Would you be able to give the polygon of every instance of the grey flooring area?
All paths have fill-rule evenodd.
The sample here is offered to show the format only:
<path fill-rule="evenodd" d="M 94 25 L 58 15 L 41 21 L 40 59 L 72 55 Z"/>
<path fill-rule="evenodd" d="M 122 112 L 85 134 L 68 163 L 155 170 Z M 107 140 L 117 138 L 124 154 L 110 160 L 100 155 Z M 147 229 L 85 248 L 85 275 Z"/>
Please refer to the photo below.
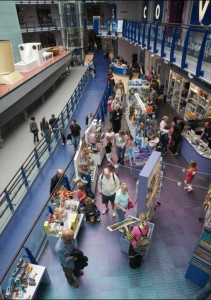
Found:
<path fill-rule="evenodd" d="M 80 80 L 87 68 L 85 67 L 77 67 L 75 68 L 70 68 L 69 76 L 62 79 L 56 84 L 56 91 L 49 93 L 44 103 L 38 102 L 30 109 L 29 118 L 28 122 L 23 120 L 23 119 L 16 121 L 16 124 L 13 122 L 7 126 L 6 136 L 4 137 L 5 141 L 3 146 L 0 150 L 0 194 L 21 166 L 25 160 L 34 148 L 33 137 L 29 130 L 29 121 L 31 116 L 34 115 L 38 124 L 39 124 L 44 115 L 48 121 L 52 113 L 59 115 L 68 100 L 74 91 Z"/>

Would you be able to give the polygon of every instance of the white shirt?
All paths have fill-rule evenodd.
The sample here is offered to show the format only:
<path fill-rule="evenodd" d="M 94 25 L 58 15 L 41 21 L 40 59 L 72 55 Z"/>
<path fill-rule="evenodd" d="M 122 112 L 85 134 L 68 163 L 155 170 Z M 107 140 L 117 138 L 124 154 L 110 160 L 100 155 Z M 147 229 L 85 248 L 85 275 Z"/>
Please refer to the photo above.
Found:
<path fill-rule="evenodd" d="M 160 123 L 160 130 L 161 134 L 167 133 L 170 131 L 168 130 L 163 128 L 168 125 L 167 124 L 163 119 Z"/>

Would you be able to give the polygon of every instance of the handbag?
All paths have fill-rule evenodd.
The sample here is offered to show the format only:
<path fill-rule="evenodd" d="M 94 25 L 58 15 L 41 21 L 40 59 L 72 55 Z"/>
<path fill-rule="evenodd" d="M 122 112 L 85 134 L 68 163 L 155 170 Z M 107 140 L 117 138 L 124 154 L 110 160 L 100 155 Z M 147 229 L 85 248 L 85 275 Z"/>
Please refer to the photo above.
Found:
<path fill-rule="evenodd" d="M 127 208 L 128 210 L 134 208 L 134 204 L 130 199 L 128 202 Z"/>
<path fill-rule="evenodd" d="M 136 252 L 139 253 L 145 250 L 146 250 L 150 243 L 150 241 L 149 237 L 141 235 L 141 238 L 138 240 L 137 241 L 135 237 L 134 237 L 136 241 L 136 245 L 134 246 L 133 247 Z M 138 226 L 139 229 L 142 235 L 142 233 L 141 228 Z"/>

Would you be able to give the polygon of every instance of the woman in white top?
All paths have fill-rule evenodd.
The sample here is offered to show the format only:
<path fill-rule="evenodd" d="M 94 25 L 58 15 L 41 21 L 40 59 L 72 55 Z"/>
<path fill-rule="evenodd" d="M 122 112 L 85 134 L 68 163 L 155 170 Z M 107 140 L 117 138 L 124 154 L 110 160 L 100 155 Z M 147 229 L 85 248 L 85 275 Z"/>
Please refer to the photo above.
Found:
<path fill-rule="evenodd" d="M 115 198 L 115 202 L 114 202 L 119 223 L 125 219 L 125 213 L 127 212 L 128 202 L 129 201 L 128 188 L 126 183 L 122 183 L 119 190 L 117 192 Z M 118 230 L 121 231 L 123 231 L 123 229 Z"/>
<path fill-rule="evenodd" d="M 124 165 L 124 161 L 126 146 L 126 139 L 125 132 L 123 130 L 119 130 L 119 133 L 116 133 L 115 137 L 116 149 L 116 153 L 118 158 L 117 163 L 121 165 Z"/>

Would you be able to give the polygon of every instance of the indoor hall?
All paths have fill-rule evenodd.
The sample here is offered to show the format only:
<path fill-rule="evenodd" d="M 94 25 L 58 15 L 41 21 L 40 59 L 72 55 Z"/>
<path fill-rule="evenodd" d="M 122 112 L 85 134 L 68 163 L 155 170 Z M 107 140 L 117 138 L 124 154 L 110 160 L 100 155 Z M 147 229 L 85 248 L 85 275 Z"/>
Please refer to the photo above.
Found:
<path fill-rule="evenodd" d="M 37 299 L 65 299 L 69 298 L 78 299 L 191 299 L 200 290 L 197 286 L 185 278 L 188 264 L 202 229 L 202 224 L 197 220 L 204 215 L 203 203 L 209 181 L 198 176 L 194 183 L 194 192 L 188 193 L 177 183 L 183 181 L 184 174 L 181 168 L 187 168 L 187 164 L 181 156 L 173 156 L 169 154 L 164 157 L 165 165 L 162 194 L 158 199 L 162 205 L 156 208 L 152 220 L 155 225 L 151 248 L 146 260 L 142 262 L 141 268 L 136 270 L 130 269 L 129 264 L 128 254 L 121 252 L 120 241 L 121 234 L 117 231 L 110 232 L 106 227 L 117 222 L 117 218 L 112 218 L 111 207 L 106 215 L 101 215 L 101 221 L 94 224 L 86 224 L 80 231 L 78 239 L 78 247 L 89 259 L 89 265 L 84 270 L 85 274 L 78 280 L 79 288 L 75 289 L 67 283 L 56 254 L 52 252 L 51 247 L 47 244 L 39 261 L 40 265 L 46 266 L 51 280 L 49 285 L 41 285 L 36 295 Z M 118 173 L 121 182 L 127 182 L 131 199 L 135 198 L 135 188 L 136 180 L 131 176 L 129 167 L 127 164 L 111 171 Z M 175 116 L 175 111 L 166 103 L 160 100 L 160 114 L 158 124 L 164 113 L 171 119 Z M 96 204 L 102 213 L 103 207 L 101 197 L 96 189 L 97 200 Z M 105 157 L 97 175 L 102 174 L 103 168 L 107 166 L 107 161 Z M 135 210 L 131 209 L 126 215 L 135 215 Z M 110 124 L 107 116 L 104 131 Z M 128 129 L 124 118 L 123 129 Z M 115 149 L 112 156 L 115 157 Z"/>

